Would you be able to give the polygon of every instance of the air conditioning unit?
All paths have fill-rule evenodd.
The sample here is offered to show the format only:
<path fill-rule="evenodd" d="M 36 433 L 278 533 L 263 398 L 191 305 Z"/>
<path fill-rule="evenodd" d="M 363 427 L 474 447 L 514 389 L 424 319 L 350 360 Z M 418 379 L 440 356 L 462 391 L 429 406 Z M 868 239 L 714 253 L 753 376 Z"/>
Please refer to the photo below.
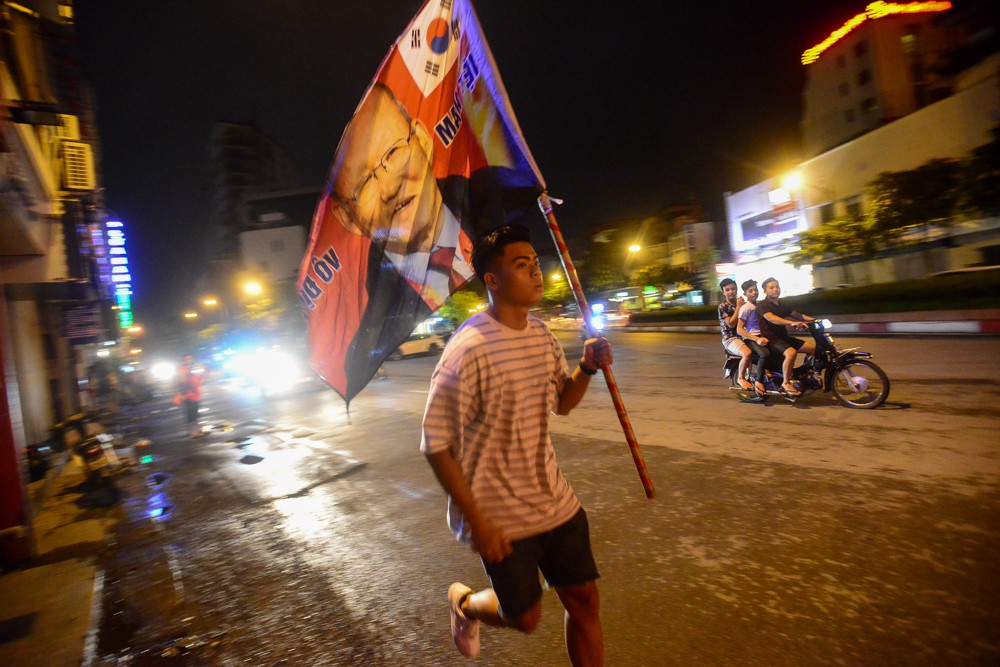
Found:
<path fill-rule="evenodd" d="M 92 146 L 84 142 L 62 141 L 63 187 L 68 190 L 95 190 L 95 173 Z"/>
<path fill-rule="evenodd" d="M 79 128 L 79 118 L 73 115 L 63 114 L 57 114 L 59 124 L 56 128 L 56 136 L 60 139 L 66 141 L 79 141 L 80 137 Z"/>

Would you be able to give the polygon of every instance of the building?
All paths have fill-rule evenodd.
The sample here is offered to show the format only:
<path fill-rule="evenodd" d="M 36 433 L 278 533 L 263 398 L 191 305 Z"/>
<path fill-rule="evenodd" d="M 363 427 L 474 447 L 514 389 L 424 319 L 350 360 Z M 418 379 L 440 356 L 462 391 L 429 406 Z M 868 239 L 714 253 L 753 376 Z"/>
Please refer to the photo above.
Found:
<path fill-rule="evenodd" d="M 805 155 L 817 155 L 864 133 L 912 113 L 949 94 L 948 78 L 941 74 L 947 48 L 958 28 L 941 26 L 933 21 L 952 7 L 950 2 L 921 2 L 901 5 L 880 2 L 850 19 L 826 40 L 803 54 L 802 61 L 808 68 L 808 79 L 803 95 L 802 135 Z"/>
<path fill-rule="evenodd" d="M 296 179 L 291 162 L 280 148 L 270 140 L 252 123 L 217 122 L 213 126 L 208 146 L 207 167 L 209 178 L 210 204 L 209 223 L 215 231 L 214 260 L 234 260 L 238 253 L 237 235 L 251 223 L 246 217 L 248 199 L 253 196 L 295 187 Z"/>
<path fill-rule="evenodd" d="M 806 146 L 816 151 L 792 171 L 794 178 L 775 177 L 725 196 L 733 263 L 718 266 L 720 275 L 761 278 L 777 276 L 787 294 L 803 293 L 816 286 L 827 287 L 843 281 L 842 271 L 821 271 L 807 265 L 798 270 L 785 261 L 798 234 L 836 218 L 861 216 L 868 207 L 866 188 L 881 172 L 913 169 L 935 158 L 962 158 L 990 140 L 990 129 L 1000 121 L 1000 59 L 996 47 L 996 26 L 976 12 L 966 12 L 960 20 L 949 17 L 943 2 L 902 4 L 926 13 L 890 13 L 859 21 L 857 16 L 803 56 L 808 71 L 802 127 Z M 962 235 L 960 227 L 946 248 L 938 249 L 931 263 L 940 270 L 970 264 L 967 243 L 989 243 L 979 232 L 992 223 L 979 221 L 972 225 L 977 235 Z M 857 282 L 876 282 L 919 277 L 926 272 L 926 263 L 897 257 L 857 274 Z M 892 3 L 876 3 L 884 9 Z"/>
<path fill-rule="evenodd" d="M 3 38 L 0 42 L 0 315 L 0 566 L 28 558 L 33 550 L 31 485 L 25 461 L 25 446 L 47 440 L 51 425 L 88 405 L 87 368 L 98 344 L 116 339 L 118 332 L 112 275 L 124 275 L 114 270 L 109 249 L 125 237 L 108 232 L 122 229 L 107 226 L 95 166 L 99 143 L 94 122 L 92 96 L 77 55 L 71 1 L 23 0 L 18 3 L 4 2 L 0 8 Z"/>
<path fill-rule="evenodd" d="M 627 220 L 606 224 L 592 235 L 590 248 L 586 262 L 603 262 L 616 271 L 625 282 L 607 291 L 606 298 L 622 310 L 660 308 L 668 291 L 673 302 L 701 303 L 700 291 L 687 284 L 678 284 L 676 280 L 666 279 L 654 285 L 637 284 L 637 280 L 648 273 L 643 271 L 655 266 L 677 271 L 667 273 L 696 275 L 705 268 L 701 265 L 702 254 L 717 248 L 717 222 L 704 221 L 704 213 L 700 205 L 693 201 L 669 206 L 648 217 L 637 220 Z M 684 297 L 674 297 L 679 291 L 692 292 Z"/>
<path fill-rule="evenodd" d="M 200 301 L 202 295 L 212 295 L 220 300 L 223 310 L 231 316 L 244 298 L 242 285 L 248 280 L 257 279 L 246 269 L 241 254 L 240 236 L 247 230 L 271 226 L 268 216 L 274 211 L 261 211 L 259 207 L 276 193 L 286 193 L 297 185 L 294 168 L 282 149 L 269 139 L 252 123 L 217 122 L 213 125 L 206 153 L 206 169 L 208 181 L 209 203 L 208 223 L 213 232 L 212 253 L 196 284 L 196 301 Z"/>
<path fill-rule="evenodd" d="M 322 193 L 321 188 L 300 188 L 254 195 L 246 198 L 246 226 L 238 235 L 239 257 L 240 270 L 256 274 L 271 284 L 295 280 L 305 249 L 313 213 Z"/>

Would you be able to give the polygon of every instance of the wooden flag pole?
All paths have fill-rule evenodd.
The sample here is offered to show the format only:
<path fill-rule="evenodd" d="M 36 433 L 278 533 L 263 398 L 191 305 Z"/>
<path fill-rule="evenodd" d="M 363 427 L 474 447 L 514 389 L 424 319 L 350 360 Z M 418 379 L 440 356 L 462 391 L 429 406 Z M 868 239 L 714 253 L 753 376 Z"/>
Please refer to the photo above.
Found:
<path fill-rule="evenodd" d="M 560 255 L 561 262 L 583 317 L 586 329 L 592 338 L 600 335 L 593 328 L 591 321 L 592 314 L 553 211 L 551 201 L 547 193 L 543 192 L 538 199 L 539 207 L 546 218 L 549 230 Z M 617 384 L 610 366 L 601 366 L 603 373 L 636 468 L 647 498 L 651 499 L 655 497 L 655 490 L 649 475 Z"/>

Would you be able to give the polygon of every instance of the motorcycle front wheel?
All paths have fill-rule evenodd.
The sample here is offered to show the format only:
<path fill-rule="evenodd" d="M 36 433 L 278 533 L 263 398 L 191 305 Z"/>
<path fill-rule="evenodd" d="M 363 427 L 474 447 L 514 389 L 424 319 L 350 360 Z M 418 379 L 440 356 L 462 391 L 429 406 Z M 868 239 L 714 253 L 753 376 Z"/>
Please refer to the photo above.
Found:
<path fill-rule="evenodd" d="M 871 361 L 859 359 L 847 362 L 836 371 L 834 378 L 833 391 L 837 399 L 846 407 L 861 409 L 874 409 L 883 403 L 889 395 L 890 385 L 889 379 L 882 369 Z"/>

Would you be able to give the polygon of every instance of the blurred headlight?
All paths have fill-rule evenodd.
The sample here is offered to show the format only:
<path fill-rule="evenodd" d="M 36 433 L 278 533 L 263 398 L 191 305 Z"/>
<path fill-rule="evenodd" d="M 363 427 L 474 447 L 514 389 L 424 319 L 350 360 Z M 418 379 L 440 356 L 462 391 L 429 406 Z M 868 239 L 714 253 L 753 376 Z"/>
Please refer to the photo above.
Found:
<path fill-rule="evenodd" d="M 176 372 L 176 368 L 175 365 L 169 362 L 160 362 L 153 365 L 150 370 L 154 379 L 159 380 L 169 380 L 173 378 Z"/>
<path fill-rule="evenodd" d="M 234 370 L 261 387 L 267 393 L 278 393 L 289 390 L 294 386 L 300 375 L 300 370 L 296 361 L 290 354 L 277 350 L 262 350 L 234 357 L 232 366 Z"/>

